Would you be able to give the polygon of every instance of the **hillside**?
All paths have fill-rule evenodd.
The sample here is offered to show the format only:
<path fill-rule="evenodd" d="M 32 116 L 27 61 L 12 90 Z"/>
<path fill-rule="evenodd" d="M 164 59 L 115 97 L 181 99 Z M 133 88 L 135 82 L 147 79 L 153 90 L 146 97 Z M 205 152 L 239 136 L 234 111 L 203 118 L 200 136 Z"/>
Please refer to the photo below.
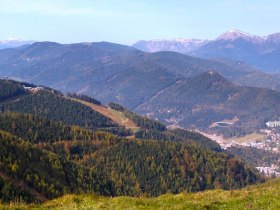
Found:
<path fill-rule="evenodd" d="M 212 61 L 205 59 L 200 59 L 178 53 L 170 52 L 146 53 L 131 47 L 110 43 L 103 42 L 97 43 L 84 43 L 64 45 L 50 42 L 39 42 L 23 48 L 0 50 L 0 76 L 6 76 L 31 82 L 37 84 L 45 85 L 59 90 L 65 93 L 70 92 L 82 93 L 92 96 L 105 103 L 113 101 L 119 103 L 131 109 L 135 107 L 140 103 L 148 99 L 165 88 L 175 83 L 182 78 L 186 78 L 196 76 L 201 73 L 211 70 L 217 71 L 232 82 L 248 85 L 275 88 L 279 88 L 279 80 L 272 76 L 258 71 L 245 65 L 232 65 L 224 61 Z"/>
<path fill-rule="evenodd" d="M 67 194 L 86 193 L 94 193 L 107 196 L 137 196 L 141 195 L 150 196 L 157 196 L 168 192 L 177 193 L 184 191 L 191 192 L 217 188 L 228 189 L 240 188 L 254 183 L 263 181 L 262 177 L 249 165 L 229 154 L 222 152 L 220 147 L 209 139 L 197 133 L 184 130 L 176 130 L 168 131 L 165 126 L 158 122 L 136 114 L 116 104 L 111 104 L 111 108 L 121 113 L 136 124 L 140 128 L 135 134 L 139 139 L 132 136 L 124 138 L 131 134 L 129 130 L 121 127 L 103 115 L 84 105 L 88 101 L 93 104 L 99 104 L 97 100 L 84 96 L 76 96 L 72 99 L 66 97 L 52 89 L 34 87 L 30 89 L 18 82 L 5 80 L 0 82 L 11 84 L 10 98 L 6 95 L 5 100 L 1 101 L 0 126 L 0 198 L 5 202 L 16 200 L 31 202 L 41 202 Z M 18 87 L 25 87 L 25 93 L 15 96 Z M 82 98 L 87 101 L 78 102 Z"/>
<path fill-rule="evenodd" d="M 113 196 L 128 195 L 132 196 L 144 194 L 154 196 L 168 192 L 177 193 L 183 191 L 196 191 L 221 187 L 227 189 L 243 187 L 248 184 L 256 182 L 259 178 L 241 162 L 222 153 L 214 153 L 190 144 L 155 141 L 119 140 L 111 136 L 99 138 L 99 140 L 84 141 L 68 141 L 59 143 L 45 144 L 31 146 L 28 142 L 11 137 L 4 133 L 1 137 L 1 172 L 15 181 L 9 183 L 2 178 L 1 198 L 6 201 L 20 198 L 24 200 L 41 200 L 39 196 L 34 197 L 27 189 L 23 187 L 24 194 L 17 190 L 13 182 L 22 182 L 43 196 L 49 199 L 68 193 L 91 192 Z"/>
<path fill-rule="evenodd" d="M 230 136 L 246 134 L 264 127 L 266 121 L 278 118 L 278 97 L 276 92 L 265 89 L 260 89 L 244 87 L 221 86 L 222 90 L 217 86 L 209 91 L 202 85 L 210 83 L 207 79 L 199 81 L 195 79 L 204 72 L 214 71 L 219 73 L 227 80 L 236 84 L 242 84 L 267 87 L 276 89 L 280 87 L 276 78 L 257 71 L 243 63 L 231 61 L 226 59 L 218 59 L 214 61 L 196 58 L 173 52 L 144 53 L 131 47 L 104 42 L 98 43 L 87 43 L 63 45 L 56 43 L 42 42 L 44 43 L 35 43 L 23 49 L 0 50 L 0 75 L 7 75 L 50 86 L 65 92 L 90 95 L 106 104 L 113 101 L 141 114 L 149 115 L 164 122 L 181 126 L 185 128 L 194 127 L 206 131 L 212 123 L 224 120 L 239 119 L 234 129 L 223 129 L 215 128 L 218 133 L 226 133 Z M 80 119 L 64 119 L 70 110 L 66 103 L 70 102 L 65 99 L 58 101 L 54 96 L 52 110 L 42 110 L 40 104 L 46 94 L 41 91 L 11 105 L 5 103 L 4 109 L 15 111 L 19 108 L 25 112 L 33 114 L 38 111 L 24 106 L 30 103 L 35 104 L 41 116 L 46 117 L 52 113 L 62 112 L 55 116 L 52 120 L 64 120 L 68 123 L 86 127 L 115 127 L 113 123 L 128 122 L 124 126 L 138 130 L 131 121 L 127 121 L 121 114 L 93 105 L 83 107 L 83 116 L 89 116 L 89 120 L 83 121 L 79 115 L 75 115 Z M 106 125 L 97 125 L 90 121 L 94 106 L 96 108 L 94 115 L 102 113 L 109 117 L 114 117 L 109 124 L 104 121 Z M 243 106 L 246 97 L 253 99 Z M 204 109 L 200 104 L 208 104 L 209 108 Z M 61 110 L 54 108 L 61 105 L 66 106 Z M 236 97 L 228 100 L 232 96 L 240 93 L 240 97 Z M 214 97 L 218 97 L 217 101 L 213 101 Z M 80 103 L 75 104 L 81 108 Z M 212 97 L 206 96 L 210 93 Z M 175 111 L 171 108 L 177 107 Z M 193 83 L 198 82 L 198 86 Z M 263 101 L 268 101 L 266 105 Z M 21 107 L 21 103 L 26 104 Z M 173 101 L 169 102 L 171 97 Z M 60 115 L 64 113 L 64 117 Z"/>
<path fill-rule="evenodd" d="M 184 127 L 192 127 L 204 130 L 213 131 L 224 134 L 226 136 L 242 135 L 253 132 L 265 127 L 265 123 L 270 119 L 278 119 L 280 108 L 279 104 L 280 96 L 279 92 L 267 89 L 248 87 L 237 86 L 229 82 L 217 72 L 210 71 L 195 77 L 180 81 L 161 92 L 136 108 L 135 111 L 146 114 L 153 118 L 158 119 L 165 123 L 177 125 Z M 218 126 L 212 123 L 231 121 L 227 126 Z"/>
<path fill-rule="evenodd" d="M 0 106 L 2 111 L 20 112 L 23 113 L 34 114 L 46 118 L 57 121 L 63 121 L 68 124 L 73 125 L 78 125 L 84 127 L 92 128 L 97 127 L 113 127 L 118 126 L 106 117 L 93 110 L 88 107 L 77 102 L 72 101 L 66 98 L 61 95 L 47 89 L 41 88 L 38 90 L 25 89 L 22 84 L 7 80 L 1 80 L 0 83 L 0 98 L 7 99 L 5 100 L 0 100 Z M 23 94 L 13 100 L 7 100 L 9 98 L 7 97 L 16 96 L 20 94 Z"/>
<path fill-rule="evenodd" d="M 119 197 L 111 198 L 94 195 L 68 195 L 45 203 L 41 205 L 11 204 L 11 208 L 24 209 L 75 209 L 79 208 L 90 209 L 113 209 L 117 210 L 134 209 L 151 209 L 149 210 L 158 209 L 167 210 L 172 209 L 176 210 L 193 209 L 229 209 L 233 210 L 240 209 L 279 209 L 280 207 L 279 201 L 280 197 L 279 195 L 280 179 L 271 180 L 264 184 L 253 185 L 240 190 L 233 190 L 229 191 L 219 190 L 212 190 L 196 193 L 183 193 L 176 195 L 168 194 L 160 196 L 156 198 L 150 198 L 140 197 L 136 198 L 130 197 Z M 0 207 L 5 208 L 6 206 L 2 204 Z"/>
<path fill-rule="evenodd" d="M 135 124 L 132 120 L 128 118 L 120 111 L 112 109 L 109 107 L 103 106 L 100 104 L 96 104 L 86 101 L 84 101 L 78 98 L 71 98 L 71 99 L 89 107 L 95 111 L 107 117 L 117 124 L 122 126 L 128 129 L 135 130 L 133 131 L 139 130 L 140 127 Z"/>
<path fill-rule="evenodd" d="M 165 71 L 165 76 L 158 78 L 162 71 L 145 70 L 143 74 L 143 69 L 134 75 L 128 77 L 122 73 L 114 76 L 110 80 L 118 83 L 117 87 L 108 91 L 107 83 L 102 84 L 97 88 L 99 91 L 97 95 L 101 97 L 108 102 L 115 101 L 130 108 L 139 113 L 144 114 L 161 121 L 169 125 L 178 125 L 184 128 L 197 128 L 204 131 L 210 131 L 220 133 L 226 135 L 226 137 L 242 135 L 253 132 L 257 132 L 264 127 L 267 121 L 278 119 L 279 107 L 279 96 L 278 92 L 266 89 L 239 86 L 231 83 L 215 71 L 209 71 L 201 74 L 195 77 L 187 78 L 183 77 L 189 73 L 188 69 L 177 71 L 176 76 Z M 48 91 L 41 90 L 23 97 L 20 97 L 18 101 L 12 103 L 6 102 L 0 105 L 1 109 L 7 111 L 18 111 L 26 113 L 35 114 L 58 121 L 62 120 L 69 124 L 73 124 L 88 128 L 99 127 L 117 127 L 116 124 L 129 128 L 136 131 L 138 126 L 120 112 L 89 102 L 80 103 L 78 100 L 74 103 L 79 114 L 69 117 L 72 107 L 70 100 L 64 97 L 59 97 Z M 169 54 L 162 52 L 153 55 L 153 59 L 164 58 L 165 62 L 159 64 L 167 68 L 169 64 L 174 70 L 177 64 L 172 65 Z M 234 119 L 234 125 L 225 127 L 214 126 L 214 123 Z M 202 69 L 208 64 L 198 61 L 196 67 Z M 184 59 L 184 55 L 173 53 L 174 57 L 179 56 L 178 59 Z M 97 124 L 91 120 L 95 118 L 94 114 L 100 118 Z M 133 85 L 141 82 L 142 78 L 146 83 L 140 86 Z M 120 79 L 126 80 L 125 86 L 121 85 Z M 49 107 L 44 109 L 42 102 L 47 103 Z M 82 116 L 86 116 L 87 120 L 81 118 Z M 154 82 L 150 81 L 154 76 Z M 209 72 L 214 72 L 212 76 Z M 106 122 L 109 118 L 111 122 Z M 234 66 L 234 62 L 230 65 Z M 223 72 L 227 72 L 225 68 Z M 57 110 L 57 106 L 61 108 Z"/>

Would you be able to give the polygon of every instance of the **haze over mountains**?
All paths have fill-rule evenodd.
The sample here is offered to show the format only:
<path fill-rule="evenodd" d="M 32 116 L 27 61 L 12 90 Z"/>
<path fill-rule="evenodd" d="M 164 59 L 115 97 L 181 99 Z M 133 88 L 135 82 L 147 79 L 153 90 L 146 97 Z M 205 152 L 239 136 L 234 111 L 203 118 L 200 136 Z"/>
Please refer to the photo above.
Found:
<path fill-rule="evenodd" d="M 67 44 L 62 44 L 51 42 L 39 42 L 17 48 L 12 48 L 0 50 L 0 75 L 55 88 L 65 93 L 70 92 L 82 93 L 95 97 L 104 103 L 116 102 L 140 113 L 159 119 L 169 125 L 175 125 L 185 127 L 195 127 L 204 130 L 211 130 L 220 131 L 215 128 L 209 128 L 213 123 L 224 120 L 237 119 L 234 125 L 230 127 L 231 131 L 224 129 L 222 133 L 243 134 L 252 132 L 264 127 L 267 120 L 278 119 L 279 107 L 279 93 L 268 89 L 280 90 L 280 77 L 266 73 L 235 59 L 252 57 L 256 60 L 263 60 L 258 57 L 264 48 L 267 53 L 275 53 L 279 43 L 277 34 L 264 37 L 255 36 L 235 30 L 230 30 L 212 41 L 190 40 L 157 41 L 143 44 L 150 51 L 161 51 L 153 53 L 145 52 L 138 50 L 133 47 L 106 42 Z M 179 51 L 186 50 L 191 54 L 206 58 L 199 58 L 171 51 Z M 243 86 L 261 87 L 257 88 L 241 87 Z"/>
<path fill-rule="evenodd" d="M 36 41 L 28 41 L 19 39 L 9 38 L 11 39 L 1 40 L 0 41 L 0 49 L 12 48 L 19 47 L 25 45 L 29 45 L 35 42 Z"/>
<path fill-rule="evenodd" d="M 278 58 L 280 53 L 280 33 L 277 33 L 265 36 L 258 36 L 237 30 L 230 30 L 219 36 L 214 40 L 190 39 L 182 38 L 169 40 L 165 39 L 152 40 L 148 41 L 142 40 L 135 43 L 132 46 L 142 51 L 149 52 L 170 51 L 177 52 L 203 58 L 214 59 L 222 59 L 226 58 L 232 60 L 241 61 L 253 67 L 269 73 L 279 73 L 280 67 L 280 62 Z M 16 39 L 9 39 L 7 40 L 0 41 L 0 49 L 19 47 L 19 46 L 32 44 L 35 41 L 27 41 Z"/>
<path fill-rule="evenodd" d="M 82 1 L 68 0 L 22 0 L 0 1 L 0 130 L 0 209 L 101 209 L 106 210 L 151 209 L 280 209 L 280 138 L 280 33 L 277 22 L 280 18 L 280 1 L 245 1 L 237 0 L 195 1 L 105 0 Z"/>
<path fill-rule="evenodd" d="M 161 41 L 163 40 L 140 41 L 131 46 L 133 46 L 141 50 L 149 52 L 166 51 L 173 51 L 205 58 L 228 58 L 235 60 L 242 61 L 254 67 L 262 70 L 266 72 L 272 72 L 277 73 L 280 69 L 280 63 L 279 59 L 280 49 L 280 33 L 277 33 L 266 36 L 258 36 L 236 30 L 229 30 L 214 40 L 205 40 L 187 39 L 187 42 L 183 41 L 186 39 L 170 40 Z"/>
<path fill-rule="evenodd" d="M 119 79 L 129 79 L 125 75 L 131 74 L 132 77 L 136 78 L 137 73 L 141 73 L 139 80 L 145 75 L 153 73 L 159 78 L 161 74 L 172 74 L 167 79 L 176 80 L 181 77 L 187 77 L 194 76 L 206 71 L 214 70 L 219 72 L 228 79 L 238 84 L 276 89 L 279 89 L 279 79 L 275 77 L 257 70 L 243 63 L 224 59 L 210 60 L 200 59 L 172 52 L 145 53 L 134 48 L 122 45 L 104 42 L 96 43 L 85 43 L 64 45 L 51 42 L 39 42 L 31 45 L 19 48 L 0 50 L 0 76 L 8 76 L 35 83 L 47 85 L 57 88 L 63 91 L 81 91 L 86 92 L 90 85 L 95 85 L 97 81 L 102 83 L 95 88 L 100 88 L 103 84 L 112 82 L 118 79 L 117 75 L 120 75 Z M 67 86 L 71 81 L 71 89 Z M 154 80 L 150 76 L 147 80 Z M 112 77 L 109 81 L 108 77 Z M 120 74 L 123 74 L 122 78 Z"/>
<path fill-rule="evenodd" d="M 106 42 L 90 43 L 62 44 L 51 42 L 38 42 L 19 47 L 0 50 L 0 76 L 5 78 L 0 80 L 0 154 L 3 164 L 0 164 L 0 199 L 7 201 L 17 198 L 29 202 L 42 202 L 70 193 L 95 193 L 107 196 L 142 195 L 157 196 L 168 192 L 175 193 L 183 191 L 191 192 L 217 188 L 233 189 L 264 181 L 263 177 L 243 161 L 249 161 L 254 167 L 274 164 L 278 165 L 278 155 L 264 150 L 251 150 L 232 146 L 229 151 L 223 150 L 219 144 L 198 133 L 178 128 L 179 127 L 201 131 L 225 137 L 235 137 L 258 132 L 265 127 L 267 121 L 279 119 L 280 109 L 280 81 L 278 77 L 254 68 L 243 62 L 224 57 L 207 58 L 199 58 L 175 52 L 165 51 L 151 53 L 138 50 L 133 47 Z M 242 39 L 252 42 L 261 42 L 256 38 L 245 34 L 229 32 L 216 40 L 228 40 L 232 42 Z M 185 40 L 185 47 L 194 48 L 198 51 L 212 43 L 195 40 L 196 46 Z M 16 82 L 8 78 L 20 80 L 51 87 L 41 87 L 24 82 Z M 146 116 L 137 115 L 124 107 Z M 68 92 L 79 94 L 62 95 Z M 235 158 L 236 153 L 243 160 Z"/>
<path fill-rule="evenodd" d="M 254 131 L 265 125 L 265 121 L 276 118 L 279 109 L 278 94 L 274 91 L 266 89 L 260 89 L 237 87 L 241 84 L 276 89 L 280 89 L 278 78 L 259 71 L 243 63 L 225 59 L 211 60 L 197 58 L 173 52 L 164 52 L 148 53 L 137 50 L 132 47 L 105 42 L 72 44 L 65 45 L 51 42 L 40 42 L 19 48 L 0 50 L 0 75 L 52 87 L 64 92 L 76 92 L 93 96 L 104 103 L 117 102 L 131 109 L 143 114 L 148 114 L 169 124 L 173 124 L 185 127 L 193 126 L 206 129 L 214 122 L 226 119 L 231 119 L 236 117 L 240 120 L 235 128 L 240 133 L 239 125 L 246 127 L 244 133 Z M 255 97 L 244 106 L 243 104 L 250 95 Z M 255 116 L 258 112 L 258 116 L 254 122 L 247 126 L 252 120 L 249 116 Z M 224 82 L 216 84 L 216 80 L 211 78 L 218 78 Z M 214 72 L 213 76 L 207 73 Z M 255 107 L 250 109 L 246 106 Z"/>

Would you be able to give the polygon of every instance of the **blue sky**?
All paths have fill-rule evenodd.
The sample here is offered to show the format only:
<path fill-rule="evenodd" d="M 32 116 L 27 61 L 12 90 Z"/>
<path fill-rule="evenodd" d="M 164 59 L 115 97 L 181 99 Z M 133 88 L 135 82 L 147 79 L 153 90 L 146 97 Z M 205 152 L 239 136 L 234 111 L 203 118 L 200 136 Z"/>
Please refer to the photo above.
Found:
<path fill-rule="evenodd" d="M 64 43 L 83 42 L 107 41 L 125 44 L 131 44 L 135 41 L 145 39 L 144 40 L 166 38 L 194 38 L 213 39 L 217 37 L 222 33 L 230 29 L 236 29 L 258 35 L 265 35 L 273 33 L 280 32 L 280 0 L 0 0 L 0 40 L 11 38 L 19 38 L 27 40 L 35 40 L 42 41 L 46 40 Z"/>

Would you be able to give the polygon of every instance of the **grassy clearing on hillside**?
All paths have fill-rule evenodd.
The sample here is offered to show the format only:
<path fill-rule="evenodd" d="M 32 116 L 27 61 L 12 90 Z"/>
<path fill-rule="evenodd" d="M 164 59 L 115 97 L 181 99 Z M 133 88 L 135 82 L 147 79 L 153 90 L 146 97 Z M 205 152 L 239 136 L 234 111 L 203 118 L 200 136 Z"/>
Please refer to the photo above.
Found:
<path fill-rule="evenodd" d="M 135 123 L 131 120 L 126 117 L 125 116 L 122 112 L 109 108 L 107 108 L 107 111 L 113 115 L 116 120 L 118 120 L 119 123 L 127 127 L 128 128 L 133 129 L 137 129 L 137 128 L 139 129 Z"/>
<path fill-rule="evenodd" d="M 245 143 L 250 141 L 251 142 L 262 141 L 266 139 L 266 135 L 263 134 L 253 133 L 252 134 L 246 135 L 242 137 L 236 138 L 231 138 L 233 139 L 229 139 L 238 143 Z"/>
<path fill-rule="evenodd" d="M 124 116 L 123 112 L 117 111 L 107 107 L 101 106 L 94 104 L 78 99 L 74 98 L 69 98 L 72 100 L 76 101 L 85 105 L 100 113 L 109 118 L 116 123 L 127 128 L 132 130 L 134 132 L 138 131 L 139 129 L 135 123 L 131 120 Z"/>
<path fill-rule="evenodd" d="M 62 197 L 45 203 L 41 205 L 31 205 L 17 204 L 13 203 L 9 205 L 0 205 L 0 209 L 58 209 L 56 210 L 85 209 L 123 210 L 125 209 L 134 210 L 138 209 L 143 210 L 151 210 L 156 209 L 167 210 L 174 209 L 178 210 L 183 209 L 241 209 L 280 209 L 280 179 L 267 181 L 267 183 L 255 185 L 239 190 L 226 191 L 222 190 L 211 190 L 203 192 L 193 193 L 183 193 L 176 195 L 168 194 L 160 196 L 156 198 L 144 198 L 122 197 L 108 198 L 95 195 L 67 195 Z"/>

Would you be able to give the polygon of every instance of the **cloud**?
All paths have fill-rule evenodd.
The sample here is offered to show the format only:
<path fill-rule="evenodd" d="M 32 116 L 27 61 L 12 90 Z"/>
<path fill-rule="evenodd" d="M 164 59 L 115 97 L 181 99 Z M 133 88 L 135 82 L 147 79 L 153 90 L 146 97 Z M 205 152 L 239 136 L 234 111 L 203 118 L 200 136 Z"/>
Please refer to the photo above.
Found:
<path fill-rule="evenodd" d="M 10 1 L 4 0 L 0 0 L 0 11 L 5 13 L 34 14 L 42 15 L 57 16 L 89 16 L 105 17 L 112 16 L 112 13 L 107 11 L 103 11 L 93 7 L 92 5 L 86 6 L 80 6 L 76 3 L 80 2 L 71 0 L 66 1 L 60 0 L 61 1 L 49 0 L 8 0 Z"/>

